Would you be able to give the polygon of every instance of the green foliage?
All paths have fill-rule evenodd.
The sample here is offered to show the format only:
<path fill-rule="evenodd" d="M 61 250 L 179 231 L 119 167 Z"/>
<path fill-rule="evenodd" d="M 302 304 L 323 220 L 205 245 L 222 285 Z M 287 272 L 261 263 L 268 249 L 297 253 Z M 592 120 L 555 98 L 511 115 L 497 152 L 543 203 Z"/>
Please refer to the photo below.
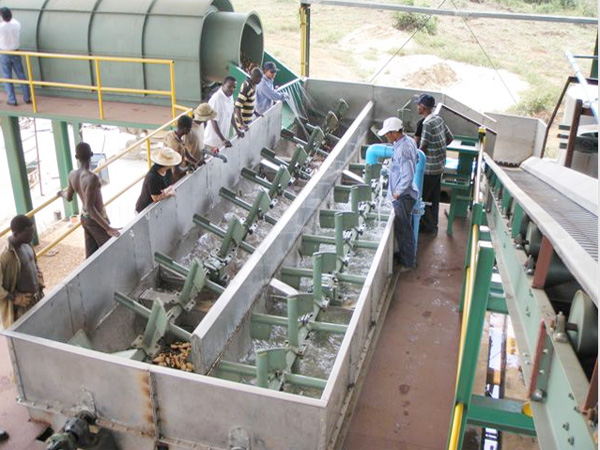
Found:
<path fill-rule="evenodd" d="M 434 16 L 430 16 L 423 14 L 408 12 L 396 12 L 394 15 L 394 28 L 403 31 L 412 31 L 421 29 L 430 35 L 435 35 L 437 32 L 437 26 L 438 18 Z M 405 5 L 414 6 L 414 1 L 412 0 L 408 0 Z"/>
<path fill-rule="evenodd" d="M 547 120 L 553 109 L 557 98 L 557 94 L 554 89 L 545 88 L 530 89 L 523 95 L 518 105 L 511 108 L 508 112 L 516 114 L 532 116 Z"/>

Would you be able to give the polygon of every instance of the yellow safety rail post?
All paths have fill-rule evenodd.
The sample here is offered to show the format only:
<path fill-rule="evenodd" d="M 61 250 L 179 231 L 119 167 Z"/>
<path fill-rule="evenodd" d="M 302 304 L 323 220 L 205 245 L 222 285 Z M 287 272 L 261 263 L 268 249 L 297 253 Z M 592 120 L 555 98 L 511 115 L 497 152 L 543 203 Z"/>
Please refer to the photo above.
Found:
<path fill-rule="evenodd" d="M 27 72 L 28 76 L 29 85 L 33 111 L 37 113 L 37 99 L 33 82 L 33 73 L 31 65 L 31 59 L 30 55 L 25 55 Z"/>
<path fill-rule="evenodd" d="M 100 56 L 88 55 L 62 54 L 39 52 L 11 51 L 0 51 L 0 54 L 16 55 L 25 57 L 27 69 L 27 80 L 0 78 L 0 82 L 6 82 L 16 84 L 28 84 L 31 91 L 33 112 L 38 113 L 38 107 L 35 90 L 35 86 L 46 87 L 54 87 L 68 89 L 90 91 L 96 92 L 99 105 L 99 118 L 104 121 L 103 93 L 111 93 L 145 95 L 154 95 L 166 97 L 170 99 L 173 119 L 177 114 L 175 85 L 174 60 Z M 170 90 L 141 89 L 101 86 L 100 65 L 102 61 L 109 62 L 136 63 L 145 64 L 164 65 L 168 67 L 170 80 Z M 40 58 L 90 61 L 94 63 L 97 85 L 92 85 L 34 80 L 31 62 L 32 57 Z"/>
<path fill-rule="evenodd" d="M 174 124 L 181 116 L 190 114 L 193 110 L 189 108 L 181 114 L 132 144 L 120 152 L 114 155 L 96 168 L 93 172 L 98 173 L 102 170 L 128 153 L 135 148 L 142 145 L 146 141 L 147 151 L 147 158 L 149 167 L 151 166 L 150 155 L 150 139 L 162 131 Z M 38 254 L 39 257 L 44 254 L 53 247 L 74 231 L 80 225 L 77 225 L 43 248 Z M 25 214 L 30 218 L 53 203 L 61 197 L 54 195 L 54 196 L 35 208 Z M 145 175 L 136 180 L 106 203 L 108 204 L 118 197 L 124 192 L 139 182 Z M 0 232 L 0 238 L 10 232 L 10 227 L 7 227 Z"/>
<path fill-rule="evenodd" d="M 99 61 L 96 59 L 95 61 L 94 59 L 94 64 L 96 76 L 97 90 L 97 94 L 99 106 L 99 111 L 101 121 L 102 120 L 104 120 L 104 111 L 102 91 L 101 77 Z"/>
<path fill-rule="evenodd" d="M 310 43 L 310 4 L 306 3 L 301 3 L 299 13 L 300 17 L 301 37 L 301 61 L 300 59 L 301 76 L 305 77 L 309 76 Z"/>
<path fill-rule="evenodd" d="M 490 241 L 480 241 L 480 227 L 484 222 L 484 213 L 483 206 L 478 200 L 483 149 L 485 145 L 485 129 L 480 129 L 479 154 L 474 186 L 471 224 L 465 264 L 466 268 L 461 298 L 462 319 L 461 323 L 454 406 L 447 443 L 447 450 L 456 450 L 462 448 L 463 437 L 468 418 L 469 406 L 475 375 L 476 368 L 491 284 L 491 279 L 495 258 L 495 254 Z"/>

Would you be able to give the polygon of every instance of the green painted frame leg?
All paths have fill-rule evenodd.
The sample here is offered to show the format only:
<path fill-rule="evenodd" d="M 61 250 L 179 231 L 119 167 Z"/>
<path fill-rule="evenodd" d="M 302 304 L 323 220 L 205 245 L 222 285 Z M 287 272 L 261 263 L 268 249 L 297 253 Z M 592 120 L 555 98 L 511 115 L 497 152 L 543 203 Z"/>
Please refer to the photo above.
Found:
<path fill-rule="evenodd" d="M 25 214 L 33 209 L 33 205 L 27 172 L 18 117 L 8 116 L 3 116 L 0 125 L 3 133 L 9 171 L 13 192 L 15 207 L 17 214 Z M 34 246 L 38 243 L 38 236 L 36 230 L 33 241 Z"/>
<path fill-rule="evenodd" d="M 491 285 L 491 279 L 495 257 L 495 253 L 490 242 L 479 243 L 479 255 L 475 275 L 473 292 L 470 310 L 462 313 L 468 315 L 467 325 L 463 333 L 466 333 L 462 355 L 459 355 L 459 369 L 454 405 L 461 403 L 465 406 L 459 428 L 459 435 L 457 449 L 461 449 L 468 417 L 470 400 L 474 382 L 477 363 Z M 447 448 L 449 448 L 454 420 L 454 407 L 448 437 Z"/>
<path fill-rule="evenodd" d="M 473 205 L 470 229 L 469 231 L 468 240 L 466 251 L 465 262 L 465 275 L 463 281 L 460 298 L 459 311 L 463 312 L 466 284 L 466 268 L 468 268 L 470 263 L 470 257 L 471 249 L 473 238 L 473 225 L 481 225 L 483 218 L 483 204 L 477 203 Z"/>
<path fill-rule="evenodd" d="M 58 171 L 59 171 L 60 184 L 62 191 L 68 187 L 68 175 L 73 170 L 68 131 L 68 126 L 67 122 L 52 120 L 52 128 L 54 140 Z M 79 213 L 78 203 L 75 196 L 71 202 L 63 199 L 63 206 L 65 217 L 71 217 Z"/>

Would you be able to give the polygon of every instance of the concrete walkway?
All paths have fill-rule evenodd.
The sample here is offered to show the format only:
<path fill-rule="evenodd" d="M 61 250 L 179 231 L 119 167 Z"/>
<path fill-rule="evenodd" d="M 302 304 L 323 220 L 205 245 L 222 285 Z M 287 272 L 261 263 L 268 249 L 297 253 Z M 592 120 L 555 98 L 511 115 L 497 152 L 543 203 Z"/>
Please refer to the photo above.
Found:
<path fill-rule="evenodd" d="M 344 446 L 346 450 L 373 450 L 394 449 L 411 450 L 424 449 L 438 450 L 445 448 L 454 393 L 459 334 L 459 319 L 458 306 L 461 289 L 467 237 L 465 222 L 460 219 L 455 221 L 453 238 L 446 235 L 446 219 L 442 211 L 449 205 L 442 205 L 440 213 L 440 232 L 436 237 L 421 234 L 418 252 L 418 270 L 401 274 L 395 295 L 390 305 L 349 429 Z"/>

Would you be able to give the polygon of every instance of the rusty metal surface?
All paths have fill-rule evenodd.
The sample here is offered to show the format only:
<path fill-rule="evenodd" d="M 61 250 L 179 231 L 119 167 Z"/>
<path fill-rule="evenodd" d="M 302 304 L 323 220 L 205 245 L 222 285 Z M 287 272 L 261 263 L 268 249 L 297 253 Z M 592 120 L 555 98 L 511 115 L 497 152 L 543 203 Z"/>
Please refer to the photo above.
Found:
<path fill-rule="evenodd" d="M 395 297 L 390 306 L 343 448 L 347 450 L 378 449 L 440 449 L 445 447 L 451 413 L 458 347 L 459 329 L 458 301 L 461 289 L 466 238 L 464 219 L 456 219 L 453 238 L 441 233 L 437 236 L 421 235 L 419 245 L 419 266 L 417 270 L 401 274 Z M 442 205 L 440 216 L 440 229 L 444 229 L 446 220 L 443 213 L 448 205 Z"/>
<path fill-rule="evenodd" d="M 521 170 L 505 170 L 505 172 L 517 185 L 523 191 L 542 208 L 596 261 L 598 261 L 598 217 L 577 204 L 548 184 L 529 173 Z"/>

